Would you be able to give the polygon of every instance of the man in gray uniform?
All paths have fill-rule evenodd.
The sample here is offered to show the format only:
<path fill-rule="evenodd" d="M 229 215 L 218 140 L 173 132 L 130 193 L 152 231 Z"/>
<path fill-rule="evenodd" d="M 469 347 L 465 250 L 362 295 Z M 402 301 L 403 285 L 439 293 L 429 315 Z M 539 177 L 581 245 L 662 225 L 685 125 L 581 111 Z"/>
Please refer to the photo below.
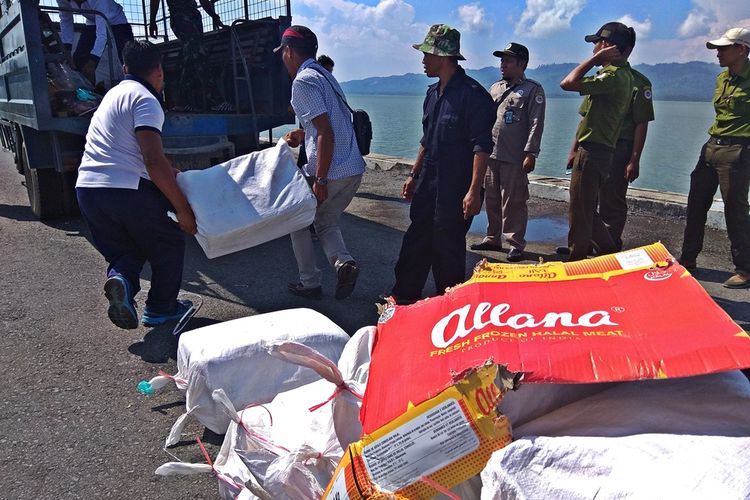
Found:
<path fill-rule="evenodd" d="M 539 152 L 543 129 L 546 103 L 543 88 L 539 83 L 526 78 L 524 73 L 529 61 L 528 48 L 517 43 L 511 43 L 503 50 L 493 52 L 495 56 L 501 58 L 502 79 L 491 86 L 490 93 L 497 106 L 497 117 L 493 130 L 494 149 L 490 157 L 484 182 L 487 218 L 489 223 L 486 236 L 481 243 L 470 245 L 471 250 L 500 250 L 503 235 L 511 247 L 507 258 L 511 263 L 524 259 L 523 252 L 526 244 L 525 235 L 528 219 L 527 202 L 529 198 L 528 174 L 534 170 L 536 158 Z"/>

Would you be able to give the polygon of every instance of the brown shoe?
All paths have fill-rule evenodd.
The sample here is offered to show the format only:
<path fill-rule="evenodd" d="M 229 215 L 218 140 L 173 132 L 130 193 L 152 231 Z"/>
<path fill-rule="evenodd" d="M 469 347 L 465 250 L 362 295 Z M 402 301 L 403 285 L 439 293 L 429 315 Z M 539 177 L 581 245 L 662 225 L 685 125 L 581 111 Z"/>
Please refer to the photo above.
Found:
<path fill-rule="evenodd" d="M 742 273 L 737 273 L 724 282 L 723 285 L 724 287 L 732 289 L 741 289 L 750 287 L 750 275 Z"/>

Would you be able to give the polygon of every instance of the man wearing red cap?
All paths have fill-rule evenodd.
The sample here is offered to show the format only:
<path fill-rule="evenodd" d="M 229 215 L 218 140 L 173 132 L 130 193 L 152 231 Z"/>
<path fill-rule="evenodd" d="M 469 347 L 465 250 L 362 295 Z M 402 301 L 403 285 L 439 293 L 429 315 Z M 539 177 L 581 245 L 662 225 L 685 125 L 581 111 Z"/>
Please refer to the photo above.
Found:
<path fill-rule="evenodd" d="M 317 37 L 308 27 L 292 26 L 283 33 L 281 43 L 273 52 L 281 52 L 284 64 L 293 79 L 291 105 L 303 128 L 286 135 L 287 144 L 296 148 L 304 140 L 308 159 L 302 170 L 312 185 L 318 204 L 313 226 L 329 262 L 337 272 L 336 299 L 346 298 L 353 292 L 360 269 L 345 245 L 339 225 L 340 217 L 355 195 L 364 173 L 365 164 L 356 142 L 351 116 L 342 90 L 335 78 L 315 60 L 318 46 Z M 321 273 L 316 264 L 315 250 L 310 231 L 306 228 L 290 235 L 299 270 L 299 281 L 288 285 L 289 293 L 306 298 L 322 298 Z"/>

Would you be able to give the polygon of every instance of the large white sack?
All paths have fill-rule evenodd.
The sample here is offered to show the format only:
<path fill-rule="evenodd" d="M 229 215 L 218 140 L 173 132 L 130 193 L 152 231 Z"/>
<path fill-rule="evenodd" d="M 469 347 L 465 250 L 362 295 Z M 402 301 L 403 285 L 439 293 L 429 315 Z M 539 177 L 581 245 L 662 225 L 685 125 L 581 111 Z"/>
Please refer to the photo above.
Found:
<path fill-rule="evenodd" d="M 481 475 L 483 483 L 482 499 L 561 498 L 746 498 L 750 491 L 747 471 L 750 464 L 750 383 L 740 371 L 685 378 L 622 383 L 567 405 L 515 428 L 514 436 L 517 440 L 507 447 L 494 453 Z M 729 497 L 710 493 L 724 481 L 731 486 Z"/>
<path fill-rule="evenodd" d="M 375 327 L 366 327 L 361 329 L 348 341 L 341 354 L 338 366 L 320 354 L 299 344 L 277 343 L 267 347 L 282 364 L 293 363 L 303 365 L 315 370 L 322 379 L 279 394 L 268 404 L 236 410 L 229 398 L 221 389 L 212 392 L 212 398 L 231 420 L 222 446 L 212 467 L 205 464 L 166 463 L 156 470 L 158 475 L 198 474 L 212 473 L 219 479 L 220 498 L 275 499 L 320 498 L 334 471 L 348 442 L 341 443 L 336 431 L 336 422 L 345 441 L 361 434 L 361 425 L 358 420 L 360 401 L 351 391 L 365 390 Z M 337 390 L 338 386 L 347 387 L 352 390 Z M 319 407 L 311 412 L 310 407 Z"/>
<path fill-rule="evenodd" d="M 195 215 L 198 231 L 196 238 L 209 259 L 255 246 L 309 226 L 313 221 L 317 202 L 307 182 L 297 167 L 292 152 L 284 140 L 280 139 L 275 147 L 242 156 L 204 170 L 191 170 L 177 174 L 177 182 L 190 204 Z"/>
<path fill-rule="evenodd" d="M 613 437 L 649 433 L 737 436 L 750 436 L 750 383 L 739 370 L 715 374 L 684 378 L 621 383 L 587 398 L 582 399 L 520 426 L 514 427 L 513 437 L 532 436 L 608 436 Z"/>
<path fill-rule="evenodd" d="M 222 389 L 227 395 L 235 408 L 243 408 L 251 403 L 259 404 L 271 402 L 279 393 L 319 380 L 320 376 L 309 368 L 285 362 L 270 355 L 267 347 L 278 342 L 292 341 L 310 347 L 329 359 L 338 359 L 350 336 L 324 315 L 310 309 L 289 309 L 233 320 L 182 333 L 179 342 L 177 360 L 178 373 L 174 376 L 158 376 L 149 381 L 154 388 L 159 388 L 172 379 L 178 388 L 186 391 L 186 412 L 215 433 L 224 434 L 231 420 L 222 407 L 214 402 L 212 391 Z M 186 422 L 184 414 L 174 425 L 166 444 L 170 446 L 177 442 Z"/>
<path fill-rule="evenodd" d="M 505 393 L 499 407 L 500 411 L 507 416 L 514 430 L 530 421 L 547 414 L 554 410 L 612 387 L 614 384 L 563 384 L 523 383 L 516 389 Z"/>
<path fill-rule="evenodd" d="M 708 499 L 737 500 L 750 498 L 750 438 L 664 434 L 641 434 L 622 437 L 528 437 L 517 440 L 493 454 L 481 475 L 483 484 L 481 500 L 553 499 L 557 500 L 624 499 L 646 499 L 701 500 Z"/>

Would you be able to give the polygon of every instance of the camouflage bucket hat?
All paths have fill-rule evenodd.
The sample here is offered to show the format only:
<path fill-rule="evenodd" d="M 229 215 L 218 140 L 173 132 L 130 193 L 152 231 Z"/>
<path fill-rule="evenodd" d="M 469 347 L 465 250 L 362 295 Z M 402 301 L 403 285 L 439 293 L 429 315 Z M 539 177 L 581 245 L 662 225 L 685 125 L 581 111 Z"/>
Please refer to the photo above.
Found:
<path fill-rule="evenodd" d="M 413 48 L 425 53 L 443 57 L 456 57 L 460 60 L 466 60 L 460 53 L 460 32 L 457 30 L 445 24 L 435 24 L 430 29 L 424 40 L 421 44 L 414 44 Z"/>

